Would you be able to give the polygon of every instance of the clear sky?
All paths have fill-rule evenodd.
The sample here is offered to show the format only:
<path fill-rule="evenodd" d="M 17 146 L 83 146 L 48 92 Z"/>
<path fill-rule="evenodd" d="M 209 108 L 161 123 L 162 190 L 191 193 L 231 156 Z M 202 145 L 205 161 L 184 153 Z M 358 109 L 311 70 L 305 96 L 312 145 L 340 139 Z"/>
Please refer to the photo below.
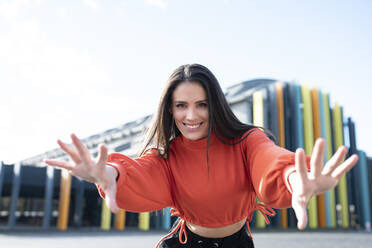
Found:
<path fill-rule="evenodd" d="M 330 93 L 332 103 L 337 102 L 344 107 L 345 117 L 350 117 L 356 122 L 358 147 L 372 156 L 372 135 L 370 129 L 372 121 L 371 85 L 372 63 L 372 1 L 364 0 L 261 1 L 211 0 L 119 0 L 115 1 L 91 0 L 48 1 L 36 0 L 0 0 L 0 159 L 9 164 L 35 155 L 56 147 L 57 137 L 68 142 L 71 131 L 83 138 L 154 112 L 165 82 L 172 71 L 180 65 L 188 63 L 201 63 L 212 70 L 224 88 L 248 79 L 265 78 L 292 81 L 318 88 Z"/>

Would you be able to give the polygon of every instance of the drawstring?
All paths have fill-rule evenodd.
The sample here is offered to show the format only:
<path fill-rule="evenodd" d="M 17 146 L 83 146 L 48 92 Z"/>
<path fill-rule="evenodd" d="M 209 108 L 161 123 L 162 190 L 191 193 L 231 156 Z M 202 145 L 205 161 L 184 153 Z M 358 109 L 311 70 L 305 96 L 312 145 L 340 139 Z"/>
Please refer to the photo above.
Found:
<path fill-rule="evenodd" d="M 164 240 L 175 233 L 179 229 L 180 231 L 179 236 L 179 240 L 180 244 L 186 244 L 187 242 L 187 236 L 185 224 L 185 220 L 180 217 L 180 215 L 179 211 L 173 208 L 170 209 L 171 215 L 172 216 L 176 216 L 181 218 L 180 219 L 180 221 L 172 231 L 168 234 L 159 240 L 156 246 L 156 248 L 158 248 L 158 247 L 163 240 Z M 183 235 L 185 239 L 183 240 L 182 241 L 182 237 Z"/>
<path fill-rule="evenodd" d="M 186 244 L 187 242 L 186 224 L 185 220 L 180 217 L 180 212 L 173 208 L 170 209 L 171 215 L 172 216 L 176 216 L 180 218 L 180 221 L 171 232 L 159 240 L 157 244 L 156 243 L 156 248 L 158 248 L 161 242 L 178 231 L 179 229 L 180 231 L 179 236 L 179 240 L 180 244 Z M 265 204 L 258 203 L 256 204 L 255 204 L 253 209 L 247 219 L 246 223 L 249 234 L 252 239 L 253 239 L 250 228 L 249 223 L 252 219 L 253 213 L 256 210 L 260 211 L 263 216 L 264 216 L 266 224 L 270 224 L 270 222 L 267 216 L 274 216 L 276 215 L 275 211 L 271 208 L 264 205 Z M 184 240 L 182 239 L 184 236 Z"/>
<path fill-rule="evenodd" d="M 276 215 L 275 211 L 271 208 L 264 205 L 265 204 L 258 203 L 256 204 L 255 204 L 253 209 L 252 211 L 247 219 L 246 223 L 248 231 L 252 240 L 253 240 L 253 236 L 252 236 L 250 228 L 249 223 L 252 219 L 253 213 L 256 210 L 260 211 L 263 216 L 264 216 L 266 224 L 269 224 L 270 222 L 267 216 L 267 215 L 271 216 L 275 216 Z"/>

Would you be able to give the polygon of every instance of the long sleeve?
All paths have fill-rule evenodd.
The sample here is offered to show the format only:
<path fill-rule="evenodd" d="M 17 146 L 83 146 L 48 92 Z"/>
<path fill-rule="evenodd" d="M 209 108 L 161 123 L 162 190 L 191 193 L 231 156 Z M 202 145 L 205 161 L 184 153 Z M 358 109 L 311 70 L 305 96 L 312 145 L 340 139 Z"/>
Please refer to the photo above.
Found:
<path fill-rule="evenodd" d="M 137 159 L 132 159 L 122 154 L 116 153 L 109 154 L 107 165 L 115 167 L 118 172 L 116 200 L 119 207 L 126 210 L 136 212 L 154 211 L 168 206 L 172 206 L 173 202 L 170 189 L 169 173 L 165 159 L 162 158 L 157 155 L 157 151 L 153 149 Z M 97 185 L 100 195 L 104 198 L 105 196 L 99 185 Z"/>
<path fill-rule="evenodd" d="M 277 208 L 285 208 L 291 206 L 291 194 L 288 188 L 288 177 L 291 171 L 294 171 L 295 159 L 295 154 L 292 152 L 278 146 L 267 137 L 261 130 L 254 129 L 247 137 L 244 143 L 245 147 L 244 147 L 247 159 L 248 171 L 252 180 L 252 183 L 259 200 L 272 207 Z M 309 165 L 309 156 L 306 161 Z"/>

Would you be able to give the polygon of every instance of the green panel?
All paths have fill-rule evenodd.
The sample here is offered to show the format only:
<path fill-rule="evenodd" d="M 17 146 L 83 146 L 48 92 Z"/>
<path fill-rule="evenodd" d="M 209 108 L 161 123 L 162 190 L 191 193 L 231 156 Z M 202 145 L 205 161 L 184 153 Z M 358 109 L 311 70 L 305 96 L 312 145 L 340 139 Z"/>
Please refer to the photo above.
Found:
<path fill-rule="evenodd" d="M 313 123 L 312 114 L 312 108 L 311 95 L 309 90 L 308 89 L 307 85 L 303 85 L 302 88 L 303 109 L 304 127 L 305 147 L 305 151 L 307 155 L 311 156 L 314 143 Z M 312 228 L 317 228 L 318 226 L 317 213 L 317 205 L 316 198 L 315 196 L 310 199 L 308 206 L 308 213 L 309 227 Z"/>
<path fill-rule="evenodd" d="M 111 213 L 108 207 L 107 206 L 106 201 L 104 198 L 102 201 L 101 219 L 101 229 L 104 230 L 110 230 L 111 226 Z"/>
<path fill-rule="evenodd" d="M 325 156 L 327 161 L 331 158 L 333 153 L 332 144 L 331 120 L 330 115 L 329 96 L 327 93 L 323 93 L 324 111 L 325 128 L 326 150 L 326 154 Z M 332 189 L 325 193 L 329 195 L 330 213 L 330 221 L 329 226 L 333 228 L 336 228 L 336 206 L 335 193 L 334 189 Z"/>
<path fill-rule="evenodd" d="M 144 231 L 148 231 L 150 227 L 150 213 L 148 212 L 142 212 L 144 213 L 139 213 L 139 229 Z"/>
<path fill-rule="evenodd" d="M 348 205 L 347 188 L 346 175 L 343 175 L 340 179 L 338 186 L 338 192 L 339 202 L 341 206 L 341 222 L 342 220 L 341 226 L 345 228 L 349 228 L 349 220 Z M 333 128 L 334 134 L 335 150 L 337 151 L 338 148 L 344 145 L 343 128 L 342 114 L 342 110 L 340 106 L 336 103 L 335 102 L 335 106 L 333 110 L 333 116 L 334 124 Z"/>

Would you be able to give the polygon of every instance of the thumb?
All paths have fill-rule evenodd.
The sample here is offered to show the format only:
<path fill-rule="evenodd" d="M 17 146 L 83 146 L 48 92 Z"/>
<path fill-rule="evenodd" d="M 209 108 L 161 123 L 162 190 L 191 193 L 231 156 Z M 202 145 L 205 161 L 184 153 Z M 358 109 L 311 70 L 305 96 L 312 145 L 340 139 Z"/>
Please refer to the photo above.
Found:
<path fill-rule="evenodd" d="M 116 214 L 118 213 L 120 209 L 119 208 L 116 202 L 116 184 L 112 184 L 114 185 L 111 187 L 105 192 L 106 196 L 106 203 L 111 212 L 112 212 Z"/>
<path fill-rule="evenodd" d="M 297 201 L 293 200 L 292 201 L 292 208 L 293 208 L 296 215 L 297 221 L 298 221 L 297 224 L 298 229 L 301 230 L 305 229 L 308 219 L 306 207 L 307 204 L 302 204 Z"/>

